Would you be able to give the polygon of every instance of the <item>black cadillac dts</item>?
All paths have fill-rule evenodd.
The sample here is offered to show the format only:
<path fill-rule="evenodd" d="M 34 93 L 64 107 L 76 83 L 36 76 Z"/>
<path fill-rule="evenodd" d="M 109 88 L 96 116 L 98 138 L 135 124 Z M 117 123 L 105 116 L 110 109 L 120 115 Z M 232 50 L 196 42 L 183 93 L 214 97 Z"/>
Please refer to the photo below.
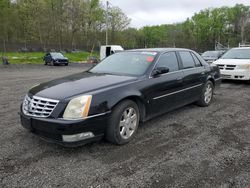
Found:
<path fill-rule="evenodd" d="M 76 146 L 104 138 L 113 143 L 120 145 L 128 143 L 134 136 L 138 128 L 140 122 L 144 122 L 154 117 L 188 104 L 196 102 L 199 106 L 205 107 L 211 103 L 215 87 L 220 83 L 220 72 L 218 67 L 207 64 L 200 55 L 193 51 L 188 49 L 166 48 L 164 49 L 145 49 L 125 51 L 113 55 L 107 58 L 90 70 L 41 84 L 30 89 L 25 97 L 21 107 L 20 113 L 22 126 L 26 128 L 35 134 L 47 140 L 67 146 Z"/>

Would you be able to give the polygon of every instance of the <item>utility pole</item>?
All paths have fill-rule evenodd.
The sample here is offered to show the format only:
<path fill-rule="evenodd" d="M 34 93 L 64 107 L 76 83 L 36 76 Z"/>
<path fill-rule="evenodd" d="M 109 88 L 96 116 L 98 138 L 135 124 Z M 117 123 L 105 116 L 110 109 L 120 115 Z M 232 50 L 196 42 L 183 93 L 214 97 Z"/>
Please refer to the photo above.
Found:
<path fill-rule="evenodd" d="M 109 7 L 109 3 L 107 0 L 106 7 L 106 45 L 108 45 L 108 11 Z"/>

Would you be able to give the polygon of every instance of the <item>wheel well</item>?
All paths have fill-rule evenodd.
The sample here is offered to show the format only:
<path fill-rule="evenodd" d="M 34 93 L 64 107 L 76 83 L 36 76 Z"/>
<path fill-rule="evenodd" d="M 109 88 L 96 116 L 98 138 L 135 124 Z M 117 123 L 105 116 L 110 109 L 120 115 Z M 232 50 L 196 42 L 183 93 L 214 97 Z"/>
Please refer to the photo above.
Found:
<path fill-rule="evenodd" d="M 213 78 L 209 78 L 208 81 L 210 81 L 214 84 L 212 85 L 215 86 L 215 80 Z"/>
<path fill-rule="evenodd" d="M 140 113 L 140 121 L 143 122 L 145 120 L 146 116 L 146 109 L 144 104 L 142 100 L 137 96 L 130 96 L 125 98 L 124 98 L 117 103 L 117 104 L 125 100 L 130 100 L 136 103 L 138 106 Z"/>

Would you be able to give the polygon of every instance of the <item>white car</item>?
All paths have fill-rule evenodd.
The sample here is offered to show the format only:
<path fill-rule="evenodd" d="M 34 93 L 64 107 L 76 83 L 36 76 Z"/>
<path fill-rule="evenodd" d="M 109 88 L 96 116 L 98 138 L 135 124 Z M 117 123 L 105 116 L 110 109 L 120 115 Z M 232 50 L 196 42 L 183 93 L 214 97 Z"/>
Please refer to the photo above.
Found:
<path fill-rule="evenodd" d="M 250 80 L 250 47 L 243 47 L 239 48 L 233 48 L 228 51 L 219 59 L 212 64 L 216 64 L 220 69 L 222 79 L 241 80 Z"/>

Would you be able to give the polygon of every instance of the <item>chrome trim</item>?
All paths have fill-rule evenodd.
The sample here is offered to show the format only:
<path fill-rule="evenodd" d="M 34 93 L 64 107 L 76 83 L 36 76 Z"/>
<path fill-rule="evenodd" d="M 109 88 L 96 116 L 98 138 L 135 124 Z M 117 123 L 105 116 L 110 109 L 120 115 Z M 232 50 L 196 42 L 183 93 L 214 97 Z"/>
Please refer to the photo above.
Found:
<path fill-rule="evenodd" d="M 182 69 L 175 71 L 170 72 L 159 75 L 162 76 L 174 73 L 183 72 L 195 69 L 200 68 L 201 69 L 205 69 L 205 67 L 203 66 L 199 67 L 197 67 L 186 69 Z M 151 77 L 150 75 L 149 79 L 153 78 L 155 77 Z"/>
<path fill-rule="evenodd" d="M 59 118 L 60 120 L 73 121 L 84 120 L 92 118 L 101 116 L 111 113 L 111 111 L 107 111 L 107 112 L 94 115 L 83 118 L 76 119 L 64 118 Z"/>
<path fill-rule="evenodd" d="M 57 100 L 46 98 L 35 96 L 33 96 L 32 99 L 43 100 L 47 100 L 45 101 L 57 103 L 60 101 L 58 100 Z"/>
<path fill-rule="evenodd" d="M 22 106 L 22 110 L 24 114 L 30 117 L 42 118 L 46 118 L 50 116 L 58 104 L 59 102 L 59 100 L 50 99 L 36 96 L 28 97 L 30 96 L 26 95 L 23 102 Z M 53 103 L 55 104 L 50 104 Z M 43 106 L 38 106 L 41 105 Z"/>
<path fill-rule="evenodd" d="M 201 84 L 187 88 L 174 92 L 160 96 L 153 98 L 153 100 L 155 100 L 169 96 L 175 94 L 185 91 L 191 89 L 199 87 L 203 85 L 204 84 Z"/>
<path fill-rule="evenodd" d="M 217 81 L 222 80 L 221 76 L 220 78 L 215 79 L 215 81 Z"/>

